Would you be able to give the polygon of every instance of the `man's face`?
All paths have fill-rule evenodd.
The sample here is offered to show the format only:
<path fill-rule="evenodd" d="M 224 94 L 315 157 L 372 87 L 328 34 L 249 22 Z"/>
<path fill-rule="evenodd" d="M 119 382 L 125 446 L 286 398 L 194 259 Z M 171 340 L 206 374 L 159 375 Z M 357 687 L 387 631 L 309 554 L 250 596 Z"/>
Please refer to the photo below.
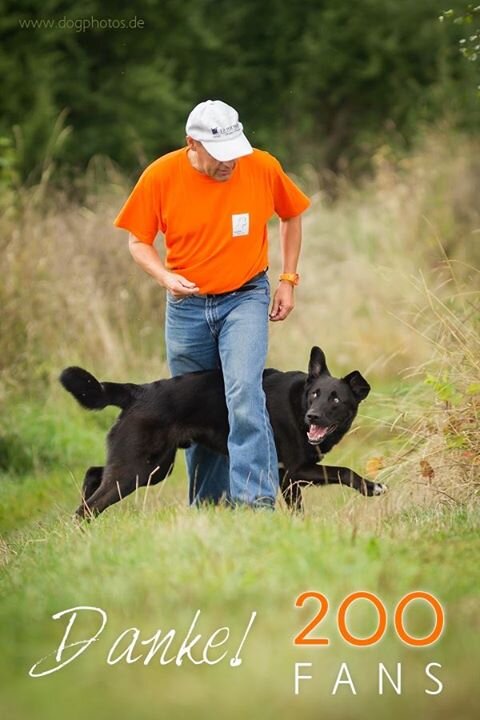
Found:
<path fill-rule="evenodd" d="M 237 160 L 233 160 L 226 162 L 218 161 L 210 155 L 200 142 L 187 136 L 187 143 L 189 148 L 191 164 L 200 172 L 219 182 L 224 182 L 230 179 L 235 168 Z"/>

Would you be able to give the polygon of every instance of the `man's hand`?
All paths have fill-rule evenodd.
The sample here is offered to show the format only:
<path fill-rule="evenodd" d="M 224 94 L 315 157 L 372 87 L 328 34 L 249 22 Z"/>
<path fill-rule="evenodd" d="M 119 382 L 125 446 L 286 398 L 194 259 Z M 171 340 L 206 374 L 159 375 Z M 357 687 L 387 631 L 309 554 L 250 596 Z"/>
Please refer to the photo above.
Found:
<path fill-rule="evenodd" d="M 281 281 L 274 295 L 272 306 L 269 316 L 271 321 L 280 321 L 286 318 L 294 308 L 294 288 L 292 284 L 286 281 Z"/>
<path fill-rule="evenodd" d="M 168 291 L 175 297 L 188 296 L 199 292 L 199 288 L 192 282 L 178 274 L 170 272 L 166 272 L 163 278 L 163 284 Z"/>
<path fill-rule="evenodd" d="M 129 246 L 130 252 L 134 260 L 143 270 L 149 274 L 161 285 L 171 292 L 175 296 L 188 296 L 199 292 L 199 288 L 192 282 L 180 275 L 167 271 L 154 246 L 141 241 L 132 234 L 129 234 Z"/>

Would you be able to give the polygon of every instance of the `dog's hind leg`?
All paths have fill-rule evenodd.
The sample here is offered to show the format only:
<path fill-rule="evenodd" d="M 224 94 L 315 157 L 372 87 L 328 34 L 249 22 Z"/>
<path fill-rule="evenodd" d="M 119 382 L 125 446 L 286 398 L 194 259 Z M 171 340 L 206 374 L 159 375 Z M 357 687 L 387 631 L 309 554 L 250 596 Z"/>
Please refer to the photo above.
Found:
<path fill-rule="evenodd" d="M 175 459 L 176 448 L 170 448 L 160 456 L 153 456 L 147 463 L 143 457 L 142 460 L 133 461 L 123 464 L 108 465 L 104 468 L 100 484 L 94 492 L 76 509 L 76 515 L 81 518 L 91 518 L 99 514 L 109 507 L 133 492 L 139 487 L 160 482 L 170 473 Z"/>
<path fill-rule="evenodd" d="M 97 490 L 100 486 L 103 478 L 104 466 L 93 466 L 88 468 L 85 474 L 82 487 L 82 495 L 81 499 L 83 508 L 87 511 L 87 506 L 86 504 L 89 499 Z M 77 509 L 76 516 L 81 515 Z"/>
<path fill-rule="evenodd" d="M 104 468 L 103 466 L 92 466 L 86 471 L 83 483 L 82 492 L 82 499 L 87 500 L 97 490 L 101 483 L 103 474 Z"/>
<path fill-rule="evenodd" d="M 104 471 L 102 479 L 99 486 L 88 499 L 84 498 L 81 504 L 76 511 L 76 515 L 80 518 L 85 518 L 90 519 L 99 514 L 108 507 L 133 492 L 136 488 L 135 478 L 127 478 L 118 472 L 114 473 L 111 467 Z"/>

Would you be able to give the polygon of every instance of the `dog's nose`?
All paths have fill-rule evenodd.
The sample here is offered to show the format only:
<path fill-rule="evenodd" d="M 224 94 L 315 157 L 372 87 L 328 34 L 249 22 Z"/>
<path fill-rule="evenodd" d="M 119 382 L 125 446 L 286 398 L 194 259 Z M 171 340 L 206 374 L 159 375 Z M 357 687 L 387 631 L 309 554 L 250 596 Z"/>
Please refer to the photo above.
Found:
<path fill-rule="evenodd" d="M 308 423 L 313 424 L 318 424 L 319 418 L 314 412 L 309 411 L 306 415 L 306 419 Z"/>

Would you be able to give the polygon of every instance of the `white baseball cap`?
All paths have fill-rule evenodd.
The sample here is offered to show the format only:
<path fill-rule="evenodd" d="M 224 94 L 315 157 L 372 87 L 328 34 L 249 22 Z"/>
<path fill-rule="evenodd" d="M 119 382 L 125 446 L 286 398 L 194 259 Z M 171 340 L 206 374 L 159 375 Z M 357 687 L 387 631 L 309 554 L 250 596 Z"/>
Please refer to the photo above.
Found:
<path fill-rule="evenodd" d="M 207 100 L 197 105 L 191 112 L 187 120 L 186 127 L 187 135 L 200 142 L 211 155 L 218 161 L 226 162 L 252 153 L 253 149 L 243 132 L 243 126 L 235 109 L 220 100 Z"/>

